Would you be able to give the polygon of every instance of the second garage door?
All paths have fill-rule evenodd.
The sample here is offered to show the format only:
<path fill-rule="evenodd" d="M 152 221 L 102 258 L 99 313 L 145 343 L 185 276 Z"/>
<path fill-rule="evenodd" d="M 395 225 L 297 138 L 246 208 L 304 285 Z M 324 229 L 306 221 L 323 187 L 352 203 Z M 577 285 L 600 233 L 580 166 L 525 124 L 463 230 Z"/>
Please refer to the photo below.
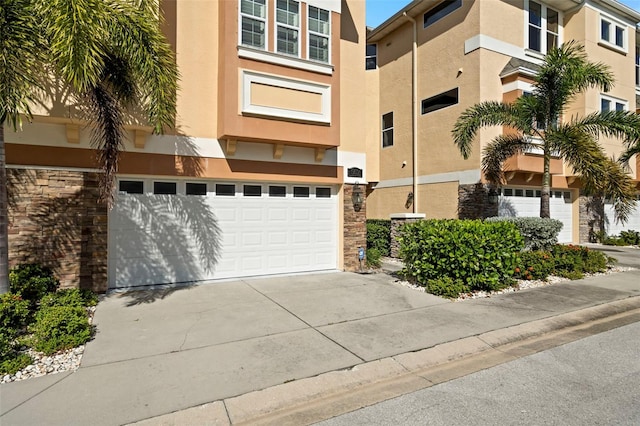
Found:
<path fill-rule="evenodd" d="M 499 201 L 499 216 L 520 217 L 539 217 L 540 211 L 540 199 L 541 193 L 540 189 L 526 188 L 507 187 L 502 189 Z M 550 201 L 550 213 L 552 218 L 560 220 L 564 225 L 558 236 L 558 241 L 562 243 L 572 242 L 572 195 L 570 191 L 552 189 Z"/>
<path fill-rule="evenodd" d="M 284 273 L 330 270 L 337 269 L 337 188 L 332 186 L 317 186 L 273 183 L 229 182 L 195 182 L 154 179 L 121 179 L 118 184 L 120 189 L 114 208 L 109 217 L 109 283 L 111 288 L 123 288 L 172 283 Z"/>

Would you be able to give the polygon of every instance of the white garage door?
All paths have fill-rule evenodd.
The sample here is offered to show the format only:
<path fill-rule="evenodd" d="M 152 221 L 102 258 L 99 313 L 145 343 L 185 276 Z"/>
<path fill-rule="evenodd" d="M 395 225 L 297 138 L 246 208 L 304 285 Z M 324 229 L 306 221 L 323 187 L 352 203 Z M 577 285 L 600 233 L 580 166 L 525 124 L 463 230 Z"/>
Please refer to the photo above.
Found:
<path fill-rule="evenodd" d="M 502 189 L 499 201 L 499 216 L 506 217 L 539 217 L 540 213 L 540 201 L 541 193 L 540 189 L 507 187 Z M 550 212 L 551 218 L 558 219 L 563 223 L 563 227 L 558 236 L 558 241 L 563 243 L 572 242 L 572 197 L 570 191 L 552 189 L 550 201 Z"/>
<path fill-rule="evenodd" d="M 605 221 L 605 232 L 610 236 L 619 235 L 621 231 L 625 231 L 632 230 L 640 232 L 640 202 L 636 202 L 636 207 L 629 217 L 629 220 L 625 223 L 616 222 L 613 206 L 611 203 L 605 203 L 604 208 L 606 218 Z"/>
<path fill-rule="evenodd" d="M 337 195 L 335 187 L 271 183 L 206 182 L 188 181 L 123 179 L 118 182 L 119 190 L 115 205 L 109 216 L 109 284 L 111 288 L 124 288 L 149 285 L 286 273 L 328 270 L 337 269 Z"/>

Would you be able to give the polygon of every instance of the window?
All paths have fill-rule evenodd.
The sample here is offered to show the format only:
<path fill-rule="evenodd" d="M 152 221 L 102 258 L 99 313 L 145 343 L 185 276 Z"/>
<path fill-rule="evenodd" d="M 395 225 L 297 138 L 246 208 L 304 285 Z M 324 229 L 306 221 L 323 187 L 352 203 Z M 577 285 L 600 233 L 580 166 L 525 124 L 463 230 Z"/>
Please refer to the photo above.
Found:
<path fill-rule="evenodd" d="M 300 187 L 294 186 L 293 191 L 294 197 L 297 198 L 308 198 L 310 193 L 310 191 L 309 187 Z"/>
<path fill-rule="evenodd" d="M 119 182 L 119 192 L 123 192 L 129 194 L 143 194 L 144 185 L 142 181 L 126 181 L 124 180 Z"/>
<path fill-rule="evenodd" d="M 462 0 L 446 0 L 441 3 L 424 14 L 424 29 L 431 25 L 438 21 L 462 6 Z"/>
<path fill-rule="evenodd" d="M 549 49 L 559 46 L 559 30 L 561 23 L 559 12 L 533 0 L 528 0 L 528 42 L 527 47 L 531 50 L 545 54 Z"/>
<path fill-rule="evenodd" d="M 186 195 L 207 195 L 207 184 L 205 183 L 186 183 Z"/>
<path fill-rule="evenodd" d="M 636 86 L 640 86 L 640 47 L 636 46 L 635 53 L 635 80 Z M 640 105 L 637 106 L 640 107 Z"/>
<path fill-rule="evenodd" d="M 286 197 L 286 187 L 284 186 L 269 186 L 269 196 L 272 197 Z"/>
<path fill-rule="evenodd" d="M 625 101 L 609 97 L 601 96 L 601 112 L 607 112 L 615 110 L 616 111 L 627 111 L 627 102 Z"/>
<path fill-rule="evenodd" d="M 605 17 L 601 17 L 601 41 L 606 44 L 614 46 L 621 49 L 626 49 L 626 45 L 625 41 L 626 35 L 626 25 L 616 23 L 611 19 Z"/>
<path fill-rule="evenodd" d="M 294 0 L 277 0 L 276 5 L 276 48 L 277 52 L 295 56 L 299 56 L 299 28 L 300 24 L 299 15 L 299 3 Z"/>
<path fill-rule="evenodd" d="M 216 184 L 215 189 L 216 187 L 215 191 L 217 196 L 235 196 L 235 185 L 233 184 Z"/>
<path fill-rule="evenodd" d="M 240 12 L 241 14 L 241 44 L 247 46 L 263 49 L 267 48 L 266 47 L 265 29 L 266 25 L 266 0 L 241 0 Z"/>
<path fill-rule="evenodd" d="M 422 101 L 422 114 L 428 113 L 454 105 L 458 103 L 458 88 L 456 88 L 429 98 Z"/>
<path fill-rule="evenodd" d="M 309 59 L 327 63 L 330 62 L 329 48 L 330 44 L 330 12 L 313 6 L 309 6 L 308 13 L 308 53 Z"/>
<path fill-rule="evenodd" d="M 172 195 L 176 194 L 176 190 L 177 186 L 175 182 L 154 182 L 153 187 L 153 193 L 160 195 Z"/>
<path fill-rule="evenodd" d="M 243 188 L 243 195 L 246 197 L 260 197 L 261 195 L 262 189 L 260 185 L 244 185 Z"/>
<path fill-rule="evenodd" d="M 377 67 L 377 45 L 375 44 L 367 44 L 366 47 L 366 52 L 365 69 L 367 70 L 376 69 Z"/>
<path fill-rule="evenodd" d="M 330 198 L 331 196 L 331 188 L 318 187 L 320 188 L 316 188 L 316 198 Z"/>
<path fill-rule="evenodd" d="M 382 116 L 382 147 L 393 146 L 394 143 L 393 138 L 393 112 L 389 112 Z"/>

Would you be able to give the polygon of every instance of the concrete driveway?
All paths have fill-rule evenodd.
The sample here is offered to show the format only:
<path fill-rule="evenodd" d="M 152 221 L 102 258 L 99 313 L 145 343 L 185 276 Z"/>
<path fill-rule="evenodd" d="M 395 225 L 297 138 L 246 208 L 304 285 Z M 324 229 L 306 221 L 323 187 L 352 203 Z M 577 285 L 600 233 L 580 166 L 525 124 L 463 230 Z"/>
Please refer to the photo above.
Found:
<path fill-rule="evenodd" d="M 582 244 L 600 251 L 614 258 L 618 261 L 617 265 L 621 266 L 640 268 L 640 249 L 632 247 L 626 247 L 610 246 L 598 244 Z"/>

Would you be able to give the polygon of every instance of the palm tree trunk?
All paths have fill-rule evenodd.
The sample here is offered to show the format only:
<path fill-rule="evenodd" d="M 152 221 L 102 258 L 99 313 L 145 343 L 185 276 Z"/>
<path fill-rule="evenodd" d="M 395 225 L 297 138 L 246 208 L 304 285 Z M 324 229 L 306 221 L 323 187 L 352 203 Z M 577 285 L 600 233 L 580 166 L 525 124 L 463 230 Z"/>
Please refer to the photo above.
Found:
<path fill-rule="evenodd" d="M 5 157 L 4 134 L 4 124 L 0 122 L 0 295 L 9 292 L 8 271 L 8 213 L 7 190 L 6 168 Z"/>
<path fill-rule="evenodd" d="M 551 182 L 550 166 L 551 154 L 549 149 L 548 144 L 544 143 L 544 149 L 543 164 L 544 164 L 542 180 L 542 188 L 540 206 L 540 218 L 550 218 L 550 204 Z"/>

